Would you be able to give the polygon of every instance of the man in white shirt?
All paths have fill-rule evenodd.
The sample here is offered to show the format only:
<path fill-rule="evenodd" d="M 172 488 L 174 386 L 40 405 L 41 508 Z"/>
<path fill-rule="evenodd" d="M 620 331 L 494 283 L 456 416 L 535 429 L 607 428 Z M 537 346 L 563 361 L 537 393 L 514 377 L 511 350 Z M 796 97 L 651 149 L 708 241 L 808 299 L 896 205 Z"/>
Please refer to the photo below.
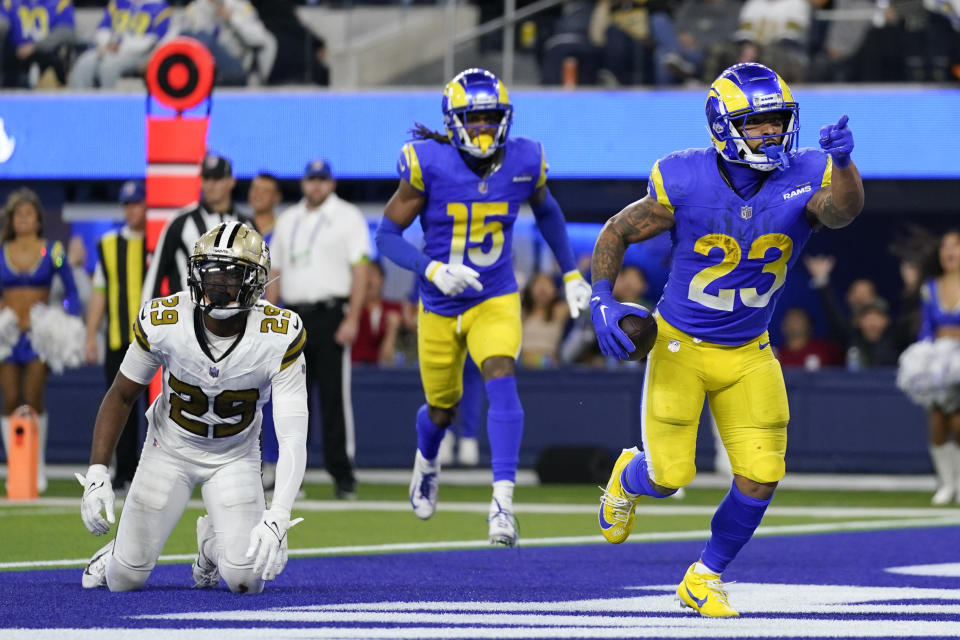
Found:
<path fill-rule="evenodd" d="M 163 295 L 162 284 L 165 278 L 168 282 L 168 292 L 175 292 L 186 289 L 188 261 L 195 243 L 207 230 L 223 222 L 234 221 L 248 222 L 234 207 L 232 193 L 235 183 L 230 162 L 224 157 L 209 153 L 201 162 L 201 200 L 185 208 L 166 225 L 153 252 L 153 258 L 144 280 L 143 297 L 144 302 Z"/>
<path fill-rule="evenodd" d="M 76 475 L 84 488 L 80 516 L 93 535 L 106 534 L 115 520 L 113 492 L 107 466 L 129 411 L 161 366 L 164 390 L 147 411 L 148 427 L 146 445 L 124 505 L 117 536 L 94 555 L 81 578 L 84 589 L 107 585 L 111 591 L 136 590 L 146 582 L 172 529 L 181 516 L 197 483 L 208 514 L 197 519 L 198 556 L 192 568 L 195 588 L 215 588 L 222 577 L 232 592 L 257 593 L 286 566 L 287 530 L 300 520 L 290 520 L 291 510 L 305 471 L 308 420 L 303 352 L 306 336 L 301 319 L 290 311 L 260 301 L 271 265 L 267 245 L 254 229 L 234 221 L 215 226 L 199 239 L 189 261 L 189 290 L 145 303 L 134 321 L 134 339 L 97 414 L 87 476 Z M 266 509 L 261 480 L 259 436 L 263 406 L 271 396 L 280 452 L 275 490 L 270 508 Z"/>
<path fill-rule="evenodd" d="M 355 499 L 356 483 L 353 469 L 354 437 L 350 375 L 351 369 L 350 346 L 357 334 L 365 291 L 370 250 L 369 228 L 359 208 L 339 198 L 335 193 L 336 185 L 329 163 L 318 159 L 307 164 L 301 186 L 305 198 L 279 216 L 270 245 L 274 280 L 267 290 L 267 299 L 275 303 L 279 301 L 300 315 L 310 336 L 310 342 L 305 351 L 308 389 L 319 386 L 325 466 L 335 482 L 335 497 L 342 499 Z"/>

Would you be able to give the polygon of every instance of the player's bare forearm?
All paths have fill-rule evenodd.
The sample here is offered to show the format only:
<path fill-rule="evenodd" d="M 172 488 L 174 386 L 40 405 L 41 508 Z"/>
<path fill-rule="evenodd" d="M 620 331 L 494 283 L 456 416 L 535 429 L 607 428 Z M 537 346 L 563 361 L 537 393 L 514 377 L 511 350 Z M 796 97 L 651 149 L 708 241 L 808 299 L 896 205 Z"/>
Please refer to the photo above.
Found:
<path fill-rule="evenodd" d="M 118 440 L 134 403 L 147 387 L 134 382 L 119 372 L 116 378 L 104 398 L 97 415 L 94 429 L 90 460 L 90 464 L 100 464 L 109 465 Z"/>
<path fill-rule="evenodd" d="M 829 228 L 839 228 L 849 225 L 861 212 L 864 202 L 864 193 L 862 181 L 858 169 L 852 161 L 846 168 L 833 168 L 831 186 L 814 194 L 807 206 L 821 224 Z"/>
<path fill-rule="evenodd" d="M 592 255 L 591 278 L 594 282 L 604 279 L 613 281 L 619 273 L 626 248 L 631 244 L 646 240 L 672 228 L 674 221 L 672 213 L 655 200 L 648 196 L 629 205 L 606 222 L 599 235 Z"/>

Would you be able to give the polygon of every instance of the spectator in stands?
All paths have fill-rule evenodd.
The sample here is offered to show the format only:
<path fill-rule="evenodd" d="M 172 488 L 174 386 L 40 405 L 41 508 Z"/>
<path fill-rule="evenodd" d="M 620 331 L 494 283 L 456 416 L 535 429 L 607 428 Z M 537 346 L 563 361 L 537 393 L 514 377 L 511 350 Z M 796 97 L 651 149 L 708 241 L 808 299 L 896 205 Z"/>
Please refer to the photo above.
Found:
<path fill-rule="evenodd" d="M 522 327 L 522 343 L 520 355 L 520 363 L 527 368 L 550 368 L 556 365 L 558 358 L 558 350 L 564 327 L 569 316 L 569 309 L 566 302 L 558 299 L 558 289 L 552 276 L 543 272 L 537 272 L 528 282 L 521 297 Z"/>
<path fill-rule="evenodd" d="M 8 37 L 10 33 L 12 16 L 12 0 L 0 0 L 0 87 L 4 86 L 8 44 Z"/>
<path fill-rule="evenodd" d="M 75 28 L 74 9 L 71 0 L 2 0 L 8 8 L 11 24 L 11 37 L 16 59 L 17 85 L 42 88 L 61 87 L 66 83 L 66 63 L 70 47 L 75 39 Z"/>
<path fill-rule="evenodd" d="M 145 235 L 147 209 L 143 182 L 128 181 L 121 187 L 120 198 L 123 208 L 125 224 L 119 231 L 111 231 L 103 235 L 97 243 L 98 259 L 94 277 L 94 291 L 87 310 L 86 325 L 86 358 L 89 365 L 100 361 L 98 336 L 102 322 L 106 316 L 105 351 L 104 367 L 107 389 L 112 385 L 129 346 L 134 339 L 133 326 L 142 297 L 142 289 L 146 260 Z M 139 458 L 141 402 L 138 397 L 121 432 L 115 452 L 117 461 L 113 486 L 122 491 L 132 482 Z"/>
<path fill-rule="evenodd" d="M 741 47 L 739 62 L 758 62 L 777 69 L 779 74 L 789 83 L 803 81 L 809 61 L 807 49 L 812 10 L 807 0 L 746 0 L 739 16 L 739 27 L 734 37 Z"/>
<path fill-rule="evenodd" d="M 924 74 L 924 31 L 929 14 L 919 0 L 877 0 L 873 23 L 854 61 L 853 79 L 866 82 L 887 82 L 922 81 Z"/>
<path fill-rule="evenodd" d="M 235 183 L 230 162 L 224 157 L 209 153 L 201 162 L 201 202 L 190 205 L 173 218 L 164 228 L 158 241 L 143 286 L 144 301 L 187 289 L 187 276 L 188 262 L 195 243 L 206 231 L 223 222 L 235 221 L 250 222 L 234 209 L 232 194 Z"/>
<path fill-rule="evenodd" d="M 371 251 L 368 226 L 360 209 L 337 196 L 335 180 L 328 162 L 318 159 L 307 163 L 301 185 L 305 197 L 279 217 L 270 246 L 274 280 L 267 288 L 266 297 L 274 302 L 280 299 L 301 316 L 308 338 L 305 349 L 308 393 L 319 386 L 325 465 L 335 482 L 334 496 L 339 499 L 356 499 L 356 482 L 353 466 L 354 436 L 349 359 L 350 344 L 356 339 L 366 288 L 369 255 Z"/>
<path fill-rule="evenodd" d="M 832 256 L 806 256 L 803 262 L 811 276 L 811 286 L 817 290 L 834 337 L 845 348 L 847 367 L 853 369 L 896 365 L 899 354 L 896 330 L 891 324 L 888 303 L 877 295 L 874 283 L 866 279 L 855 280 L 848 290 L 846 299 L 851 315 L 845 314 L 829 285 L 830 276 L 836 261 Z"/>
<path fill-rule="evenodd" d="M 276 59 L 269 77 L 269 84 L 314 84 L 326 87 L 330 83 L 329 70 L 326 59 L 326 44 L 324 38 L 316 34 L 302 22 L 296 12 L 294 3 L 290 0 L 251 0 L 267 30 L 275 36 L 278 43 Z"/>
<path fill-rule="evenodd" d="M 55 274 L 63 281 L 67 294 L 63 307 L 69 312 L 78 314 L 82 311 L 70 269 L 66 262 L 64 249 L 60 242 L 48 242 L 44 236 L 43 210 L 39 199 L 33 191 L 23 188 L 11 193 L 3 212 L 3 226 L 0 242 L 4 260 L 0 260 L 0 287 L 2 291 L 2 307 L 12 310 L 20 334 L 9 355 L 0 365 L 0 395 L 2 402 L 0 425 L 5 448 L 9 434 L 9 416 L 21 404 L 28 404 L 38 414 L 38 456 L 37 483 L 39 493 L 46 491 L 45 455 L 47 428 L 44 394 L 48 372 L 47 365 L 39 357 L 30 339 L 31 309 L 36 305 L 46 305 L 49 301 L 50 287 Z"/>
<path fill-rule="evenodd" d="M 856 67 L 857 54 L 861 47 L 872 24 L 869 18 L 859 19 L 850 18 L 825 21 L 822 49 L 814 52 L 815 56 L 812 62 L 812 70 L 808 80 L 824 82 L 849 82 L 856 78 Z M 836 11 L 845 11 L 867 13 L 875 4 L 874 0 L 832 0 L 832 9 Z"/>
<path fill-rule="evenodd" d="M 363 309 L 359 319 L 357 336 L 351 347 L 351 362 L 372 365 L 389 366 L 394 363 L 397 338 L 403 321 L 401 303 L 384 300 L 382 294 L 384 279 L 384 271 L 381 263 L 373 260 L 370 264 Z"/>
<path fill-rule="evenodd" d="M 590 42 L 589 29 L 593 7 L 591 3 L 578 0 L 572 0 L 562 4 L 560 17 L 556 19 L 552 26 L 552 33 L 544 39 L 541 66 L 542 83 L 548 85 L 559 85 L 568 83 L 571 79 L 565 76 L 565 65 L 569 65 L 571 58 L 575 63 L 573 84 L 592 85 L 596 83 L 601 51 Z"/>
<path fill-rule="evenodd" d="M 742 5 L 736 0 L 684 0 L 677 11 L 673 21 L 674 38 L 670 38 L 667 28 L 654 33 L 658 40 L 655 65 L 659 85 L 690 79 L 701 79 L 711 83 L 727 65 L 723 63 L 733 57 L 733 37 L 738 25 L 738 15 Z"/>
<path fill-rule="evenodd" d="M 252 78 L 263 85 L 271 74 L 278 45 L 277 40 L 265 27 L 254 8 L 248 0 L 193 0 L 186 6 L 181 32 L 200 41 L 211 51 L 216 63 L 216 83 L 223 85 L 245 85 L 248 81 L 248 73 L 255 69 L 256 73 Z"/>
<path fill-rule="evenodd" d="M 138 75 L 146 64 L 155 45 L 166 36 L 170 26 L 172 11 L 165 0 L 110 0 L 106 7 L 101 21 L 94 36 L 94 46 L 88 49 L 78 57 L 70 74 L 70 87 L 75 88 L 90 88 L 97 86 L 107 89 L 114 87 L 121 76 L 135 71 Z"/>
<path fill-rule="evenodd" d="M 666 12 L 668 2 L 662 0 L 597 0 L 590 22 L 590 41 L 596 46 L 601 48 L 601 81 L 605 84 L 634 85 L 652 82 L 652 58 L 653 36 L 651 32 L 651 16 L 659 12 Z"/>
<path fill-rule="evenodd" d="M 794 307 L 787 310 L 781 322 L 781 332 L 785 341 L 777 348 L 778 359 L 783 367 L 801 367 L 810 371 L 818 370 L 823 367 L 842 366 L 844 362 L 843 352 L 839 344 L 833 341 L 813 337 L 813 324 L 809 314 L 805 309 Z"/>

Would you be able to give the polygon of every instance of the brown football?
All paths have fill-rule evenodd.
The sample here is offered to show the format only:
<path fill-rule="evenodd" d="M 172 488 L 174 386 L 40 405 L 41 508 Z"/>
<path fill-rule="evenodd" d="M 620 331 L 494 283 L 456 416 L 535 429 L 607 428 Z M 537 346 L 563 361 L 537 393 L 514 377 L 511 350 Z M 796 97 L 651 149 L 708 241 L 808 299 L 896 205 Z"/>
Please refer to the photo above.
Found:
<path fill-rule="evenodd" d="M 636 315 L 626 315 L 620 319 L 619 326 L 631 340 L 636 348 L 627 359 L 634 361 L 642 360 L 654 346 L 658 333 L 656 321 L 651 312 L 641 305 L 633 303 L 622 303 L 648 312 L 646 316 Z"/>

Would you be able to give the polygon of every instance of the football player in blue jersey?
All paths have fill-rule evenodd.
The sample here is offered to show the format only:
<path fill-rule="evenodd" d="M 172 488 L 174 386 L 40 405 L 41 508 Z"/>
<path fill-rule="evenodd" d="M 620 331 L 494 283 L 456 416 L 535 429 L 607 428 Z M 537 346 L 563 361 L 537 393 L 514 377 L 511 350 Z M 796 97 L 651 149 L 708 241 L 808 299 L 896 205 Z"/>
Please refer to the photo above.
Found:
<path fill-rule="evenodd" d="M 493 473 L 493 497 L 488 518 L 490 543 L 513 546 L 518 542 L 512 502 L 524 418 L 515 380 L 515 359 L 521 344 L 520 302 L 511 257 L 513 228 L 521 205 L 528 201 L 541 231 L 564 273 L 565 295 L 574 317 L 587 305 L 591 289 L 577 270 L 560 207 L 547 187 L 547 164 L 541 143 L 524 137 L 508 137 L 513 111 L 505 85 L 493 74 L 480 68 L 460 72 L 445 87 L 442 100 L 446 136 L 417 124 L 414 141 L 403 146 L 398 162 L 399 186 L 387 205 L 375 238 L 380 252 L 398 264 L 419 274 L 421 299 L 419 313 L 418 350 L 421 376 L 426 398 L 416 417 L 418 443 L 409 497 L 415 514 L 426 520 L 436 509 L 439 470 L 438 449 L 446 428 L 452 423 L 462 392 L 462 374 L 467 351 L 481 369 L 489 401 L 488 428 Z M 402 233 L 419 215 L 426 243 L 422 252 L 402 238 Z"/>
<path fill-rule="evenodd" d="M 698 421 L 706 394 L 731 463 L 735 481 L 713 516 L 710 537 L 698 561 L 691 565 L 676 592 L 683 603 L 707 617 L 738 616 L 728 602 L 720 575 L 754 533 L 785 470 L 784 460 L 789 412 L 781 368 L 770 347 L 767 327 L 787 274 L 813 230 L 823 227 L 840 228 L 850 224 L 863 208 L 864 194 L 860 174 L 851 159 L 853 137 L 846 116 L 820 130 L 820 149 L 797 149 L 800 110 L 786 83 L 772 70 L 756 63 L 742 63 L 725 70 L 711 86 L 706 103 L 707 122 L 713 147 L 680 151 L 660 159 L 652 168 L 646 197 L 627 206 L 605 224 L 596 242 L 592 262 L 592 317 L 601 349 L 608 355 L 625 359 L 635 346 L 618 326 L 619 319 L 638 310 L 618 303 L 610 294 L 627 246 L 669 231 L 674 245 L 668 283 L 655 311 L 659 335 L 647 359 L 642 402 L 643 452 L 626 448 L 616 463 L 601 501 L 599 524 L 608 542 L 622 543 L 634 524 L 634 508 L 640 496 L 666 497 L 689 483 L 696 473 L 694 458 Z"/>

